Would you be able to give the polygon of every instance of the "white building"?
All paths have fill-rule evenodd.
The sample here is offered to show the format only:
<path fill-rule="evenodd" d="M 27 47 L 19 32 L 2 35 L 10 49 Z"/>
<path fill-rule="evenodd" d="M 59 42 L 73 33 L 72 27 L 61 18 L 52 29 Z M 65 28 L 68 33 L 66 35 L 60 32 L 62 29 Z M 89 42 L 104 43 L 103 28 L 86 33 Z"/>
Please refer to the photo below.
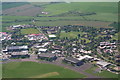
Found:
<path fill-rule="evenodd" d="M 94 58 L 88 55 L 80 56 L 82 55 L 77 55 L 77 58 L 75 58 L 79 60 L 88 59 L 92 59 Z"/>
<path fill-rule="evenodd" d="M 91 52 L 92 51 L 88 51 L 81 49 L 80 48 L 80 52 L 84 53 L 88 54 L 86 53 L 90 54 Z"/>
<path fill-rule="evenodd" d="M 26 35 L 24 36 L 30 40 L 37 40 L 48 39 L 44 34 L 32 34 L 28 35 Z"/>
<path fill-rule="evenodd" d="M 43 48 L 41 48 L 37 51 L 40 53 L 45 52 L 47 52 L 47 49 Z"/>
<path fill-rule="evenodd" d="M 100 60 L 102 61 L 97 61 L 97 63 L 96 64 L 102 67 L 105 67 L 111 64 L 107 62 Z"/>
<path fill-rule="evenodd" d="M 11 38 L 11 34 L 7 34 L 6 32 L 0 32 L 0 41 L 6 40 L 10 40 Z"/>
<path fill-rule="evenodd" d="M 55 35 L 51 34 L 53 35 L 48 35 L 50 39 L 51 38 L 55 38 L 57 36 Z"/>

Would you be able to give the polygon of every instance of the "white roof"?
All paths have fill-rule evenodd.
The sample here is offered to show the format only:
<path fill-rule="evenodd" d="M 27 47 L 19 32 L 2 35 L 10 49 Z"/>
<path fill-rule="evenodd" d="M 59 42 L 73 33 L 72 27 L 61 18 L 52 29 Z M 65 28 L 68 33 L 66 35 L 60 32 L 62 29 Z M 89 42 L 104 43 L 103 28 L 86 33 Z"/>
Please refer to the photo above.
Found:
<path fill-rule="evenodd" d="M 7 47 L 7 49 L 28 49 L 28 46 L 26 45 L 22 46 L 15 46 Z"/>
<path fill-rule="evenodd" d="M 28 52 L 28 50 L 23 50 L 25 51 L 21 51 L 24 52 Z"/>
<path fill-rule="evenodd" d="M 44 51 L 42 52 L 47 51 L 47 49 L 41 48 L 37 51 Z"/>
<path fill-rule="evenodd" d="M 56 37 L 56 35 L 47 35 L 50 37 Z"/>
<path fill-rule="evenodd" d="M 22 25 L 15 25 L 12 27 L 20 27 Z"/>
<path fill-rule="evenodd" d="M 88 56 L 90 55 L 86 55 L 84 56 L 78 56 L 80 57 L 76 59 L 81 60 L 88 58 L 90 59 L 94 57 Z"/>
<path fill-rule="evenodd" d="M 94 58 L 94 60 L 100 60 L 102 59 Z"/>
<path fill-rule="evenodd" d="M 83 56 L 79 56 L 81 57 L 77 58 L 77 60 L 81 60 L 85 59 Z"/>
<path fill-rule="evenodd" d="M 39 47 L 44 47 L 48 45 L 50 43 L 48 42 L 45 43 Z"/>
<path fill-rule="evenodd" d="M 82 49 L 81 48 L 80 52 L 85 53 L 91 53 L 91 51 L 86 51 Z"/>
<path fill-rule="evenodd" d="M 58 52 L 58 53 L 62 51 L 56 50 L 51 52 L 54 53 Z"/>
<path fill-rule="evenodd" d="M 103 61 L 99 61 L 96 63 L 104 67 L 110 64 L 110 63 Z"/>
<path fill-rule="evenodd" d="M 20 46 L 20 48 L 23 48 L 28 49 L 28 46 Z"/>
<path fill-rule="evenodd" d="M 12 55 L 24 55 L 28 54 L 28 51 L 23 51 L 21 52 L 12 52 L 11 56 Z"/>
<path fill-rule="evenodd" d="M 86 58 L 94 58 L 88 55 L 83 56 Z"/>

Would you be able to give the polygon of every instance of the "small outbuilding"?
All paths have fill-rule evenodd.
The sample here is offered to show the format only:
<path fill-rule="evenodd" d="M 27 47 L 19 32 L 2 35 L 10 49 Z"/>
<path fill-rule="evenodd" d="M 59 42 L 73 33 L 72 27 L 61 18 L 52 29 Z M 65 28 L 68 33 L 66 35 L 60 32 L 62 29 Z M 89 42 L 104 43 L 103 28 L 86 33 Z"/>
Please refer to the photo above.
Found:
<path fill-rule="evenodd" d="M 52 39 L 56 38 L 56 35 L 52 34 L 47 36 Z"/>
<path fill-rule="evenodd" d="M 41 53 L 47 52 L 47 49 L 43 48 L 41 48 L 37 51 Z"/>

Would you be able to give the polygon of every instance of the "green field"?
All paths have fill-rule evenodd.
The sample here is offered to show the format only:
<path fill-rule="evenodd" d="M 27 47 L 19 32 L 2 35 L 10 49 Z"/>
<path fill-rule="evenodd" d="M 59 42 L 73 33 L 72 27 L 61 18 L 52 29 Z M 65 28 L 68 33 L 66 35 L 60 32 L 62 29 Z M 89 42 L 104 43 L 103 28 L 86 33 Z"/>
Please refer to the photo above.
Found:
<path fill-rule="evenodd" d="M 91 40 L 84 38 L 80 38 L 80 40 L 85 40 L 87 42 L 85 43 L 90 43 L 91 41 Z"/>
<path fill-rule="evenodd" d="M 100 37 L 106 37 L 106 35 L 97 35 L 97 36 L 93 38 L 98 39 Z"/>
<path fill-rule="evenodd" d="M 70 3 L 62 3 L 52 4 L 44 6 L 45 7 L 44 10 L 45 11 L 50 13 L 47 15 L 39 15 L 42 16 L 49 16 L 58 15 L 64 13 L 66 13 L 70 11 L 77 12 L 85 13 L 90 12 L 95 12 L 96 14 L 97 15 L 89 16 L 84 16 L 87 18 L 91 20 L 95 20 L 110 21 L 117 21 L 118 6 L 118 3 L 112 2 L 113 3 L 107 2 L 100 2 L 102 3 L 94 2 L 95 3 L 91 2 L 83 2 L 77 3 L 79 2 L 75 3 L 77 2 L 74 2 Z"/>
<path fill-rule="evenodd" d="M 0 64 L 0 78 L 2 78 L 2 64 Z M 0 60 L 0 62 L 1 62 L 1 61 Z"/>
<path fill-rule="evenodd" d="M 39 30 L 38 30 L 34 28 L 29 28 L 25 29 L 21 29 L 21 34 L 36 34 L 40 33 Z"/>
<path fill-rule="evenodd" d="M 3 64 L 3 78 L 82 78 L 86 76 L 83 75 L 68 69 L 61 67 L 50 64 L 43 64 L 32 62 L 10 62 L 12 63 Z"/>
<path fill-rule="evenodd" d="M 22 24 L 28 24 L 32 22 L 31 19 L 33 19 L 33 17 L 30 16 L 2 16 L 2 17 L 0 16 L 0 18 L 2 18 L 1 20 L 2 20 L 3 23 L 2 23 L 2 27 L 7 27 L 12 25 L 18 25 L 18 24 L 21 24 L 22 25 Z M 30 20 L 30 21 L 29 20 Z M 5 22 L 5 23 L 4 22 Z"/>
<path fill-rule="evenodd" d="M 118 22 L 118 3 L 116 2 L 85 2 L 79 2 L 65 3 L 61 2 L 63 3 L 30 3 L 30 4 L 44 8 L 41 10 L 49 13 L 48 14 L 48 15 L 43 14 L 39 14 L 38 13 L 39 17 L 37 16 L 31 17 L 33 16 L 8 16 L 10 15 L 4 16 L 2 17 L 2 21 L 5 22 L 1 25 L 4 27 L 7 27 L 11 25 L 20 24 L 34 24 L 40 26 L 59 26 L 70 25 L 74 25 L 78 24 L 79 25 L 90 26 L 99 28 L 102 27 L 107 27 L 105 28 L 112 27 L 107 25 L 109 25 L 113 22 Z M 80 16 L 79 13 L 89 13 L 93 12 L 97 14 L 91 15 Z M 6 8 L 11 6 L 12 7 L 18 7 L 16 6 L 12 6 L 10 3 L 9 5 L 3 4 L 3 7 L 7 7 Z M 34 23 L 32 23 L 31 19 L 39 20 Z M 19 5 L 18 4 L 18 3 L 11 3 L 20 6 L 24 5 L 23 3 Z M 3 27 L 3 31 L 8 31 L 6 30 L 4 30 L 5 28 L 4 29 Z M 78 14 L 73 14 L 76 13 Z M 71 13 L 72 12 L 74 13 Z M 62 16 L 59 16 L 60 15 Z M 97 22 L 98 21 L 100 22 Z M 99 25 L 96 25 L 97 24 Z"/>
<path fill-rule="evenodd" d="M 19 20 L 17 21 L 28 20 L 33 19 L 35 17 L 27 16 L 2 16 L 2 21 L 14 21 Z"/>
<path fill-rule="evenodd" d="M 97 12 L 101 12 L 99 13 L 103 12 L 107 12 L 106 13 L 108 12 L 109 13 L 113 12 L 111 13 L 117 12 L 117 9 L 115 8 L 119 7 L 116 5 L 118 5 L 116 1 L 116 3 L 112 2 L 113 3 L 109 2 L 104 2 L 98 3 L 100 2 L 93 2 L 95 3 L 91 2 L 79 2 L 81 3 L 76 2 L 72 2 L 70 3 L 61 3 L 53 4 L 45 6 L 44 12 L 45 11 L 47 11 L 51 13 L 51 15 L 53 15 L 67 12 L 72 10 L 76 11 L 75 10 L 83 12 L 92 12 L 90 11 L 95 12 L 93 11 Z"/>
<path fill-rule="evenodd" d="M 95 69 L 99 67 L 91 67 L 91 68 L 85 71 L 86 72 L 94 75 L 99 76 L 106 78 L 118 78 L 118 75 L 105 70 L 103 70 L 103 71 L 99 73 L 100 72 L 95 72 Z"/>
<path fill-rule="evenodd" d="M 79 20 L 81 21 L 71 20 L 62 20 L 58 21 L 38 21 L 32 24 L 39 26 L 61 26 L 70 25 L 74 25 L 87 26 L 98 28 L 112 28 L 108 25 L 111 24 L 111 22 L 107 22 L 95 21 L 85 21 Z"/>
<path fill-rule="evenodd" d="M 115 36 L 112 37 L 112 40 L 116 40 L 120 39 L 119 37 L 120 37 L 119 33 L 116 33 Z"/>
<path fill-rule="evenodd" d="M 60 38 L 68 37 L 69 38 L 74 38 L 78 37 L 78 34 L 82 35 L 81 36 L 86 33 L 82 32 L 75 32 L 71 31 L 73 32 L 67 32 L 67 33 L 65 32 L 61 32 L 60 34 Z"/>
<path fill-rule="evenodd" d="M 75 17 L 71 17 L 73 19 L 70 19 L 70 17 L 66 17 L 63 18 L 62 16 L 62 18 L 58 17 L 57 18 L 53 17 L 52 18 L 48 17 L 50 18 L 46 17 L 38 18 L 39 17 L 33 19 L 39 20 L 41 21 L 36 21 L 34 24 L 30 19 L 32 19 L 32 17 L 25 17 L 17 16 L 21 18 L 16 19 L 16 17 L 11 18 L 13 17 L 11 16 L 6 16 L 6 18 L 2 17 L 4 18 L 3 21 L 3 22 L 7 22 L 2 24 L 4 28 L 5 27 L 12 25 L 23 24 L 33 24 L 39 26 L 57 26 L 72 25 L 77 25 L 90 26 L 98 28 L 103 27 L 107 27 L 108 28 L 112 26 L 107 26 L 112 23 L 110 22 L 96 21 L 86 21 L 82 19 L 84 18 L 80 17 L 81 18 L 77 17 L 78 18 Z M 15 20 L 19 20 L 21 22 L 15 22 Z M 31 21 L 22 21 L 24 20 L 29 20 Z"/>
<path fill-rule="evenodd" d="M 67 33 L 63 31 L 60 33 L 60 38 L 65 38 L 65 37 L 73 39 L 74 38 L 78 38 L 78 34 L 80 34 L 81 36 L 86 33 L 84 32 L 72 32 L 74 31 L 70 32 L 67 32 Z M 86 42 L 87 43 L 92 42 L 88 39 L 84 38 L 79 38 L 79 40 L 85 40 Z"/>
<path fill-rule="evenodd" d="M 68 20 L 86 20 L 81 16 L 76 16 L 78 17 L 74 16 L 69 16 L 65 17 L 36 17 L 33 19 L 38 20 L 44 21 L 44 20 L 48 21 L 52 20 L 55 21 Z"/>
<path fill-rule="evenodd" d="M 118 22 L 118 17 L 117 13 L 101 13 L 94 15 L 86 16 L 84 17 L 88 20 L 94 20 L 107 21 L 114 22 L 114 21 Z"/>
<path fill-rule="evenodd" d="M 12 2 L 14 3 L 10 2 L 12 3 L 5 2 L 3 3 L 2 4 L 2 8 L 3 10 L 15 7 L 21 6 L 26 4 L 30 4 L 29 3 L 25 2 Z"/>

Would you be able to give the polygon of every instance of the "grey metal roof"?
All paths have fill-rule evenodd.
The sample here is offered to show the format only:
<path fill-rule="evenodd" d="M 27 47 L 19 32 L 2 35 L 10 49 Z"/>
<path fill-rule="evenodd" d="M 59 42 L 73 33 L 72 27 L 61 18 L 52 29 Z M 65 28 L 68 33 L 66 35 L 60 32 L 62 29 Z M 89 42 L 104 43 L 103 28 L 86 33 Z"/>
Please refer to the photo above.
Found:
<path fill-rule="evenodd" d="M 65 60 L 75 63 L 81 62 L 80 61 L 74 58 L 70 57 L 66 57 Z"/>
<path fill-rule="evenodd" d="M 52 57 L 57 56 L 55 54 L 51 53 L 43 53 L 39 54 L 39 56 L 44 57 Z"/>
<path fill-rule="evenodd" d="M 12 52 L 11 55 L 24 55 L 28 54 L 28 50 L 20 52 Z"/>
<path fill-rule="evenodd" d="M 10 46 L 12 47 L 7 47 L 7 49 L 12 50 L 10 49 L 15 49 L 13 50 L 18 49 L 28 49 L 28 46 Z"/>

